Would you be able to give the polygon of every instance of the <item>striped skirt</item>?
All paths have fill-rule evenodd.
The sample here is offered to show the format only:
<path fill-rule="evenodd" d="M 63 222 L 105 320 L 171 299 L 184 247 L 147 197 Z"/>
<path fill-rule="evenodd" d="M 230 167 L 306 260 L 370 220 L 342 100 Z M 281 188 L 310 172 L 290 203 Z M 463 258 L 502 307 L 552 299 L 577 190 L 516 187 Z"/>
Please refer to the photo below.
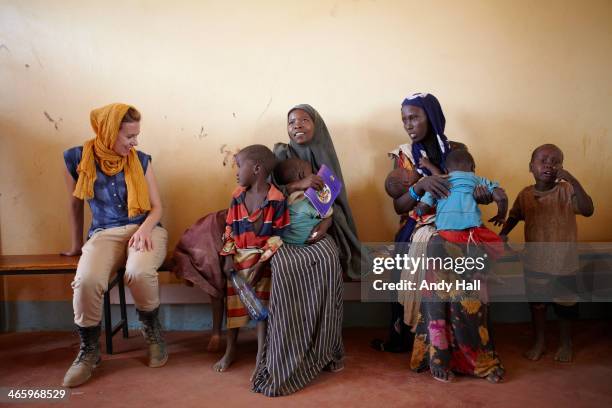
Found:
<path fill-rule="evenodd" d="M 343 302 L 343 282 L 338 250 L 332 238 L 326 237 L 316 244 L 304 246 L 283 245 L 271 259 L 272 273 L 272 284 L 269 303 L 269 314 L 267 334 L 262 356 L 252 386 L 253 391 L 272 397 L 291 394 L 303 388 L 315 378 L 327 364 L 341 362 L 344 355 L 342 336 Z"/>

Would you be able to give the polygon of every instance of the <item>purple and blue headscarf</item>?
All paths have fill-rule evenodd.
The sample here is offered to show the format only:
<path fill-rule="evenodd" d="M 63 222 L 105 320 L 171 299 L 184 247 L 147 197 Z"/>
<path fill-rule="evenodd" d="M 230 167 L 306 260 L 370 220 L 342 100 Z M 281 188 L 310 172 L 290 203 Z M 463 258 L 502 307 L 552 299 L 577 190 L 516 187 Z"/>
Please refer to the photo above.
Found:
<path fill-rule="evenodd" d="M 402 107 L 407 106 L 417 106 L 425 111 L 428 121 L 430 127 L 436 135 L 438 143 L 441 159 L 441 163 L 439 163 L 441 170 L 445 170 L 445 163 L 446 157 L 450 151 L 450 148 L 448 140 L 444 133 L 445 125 L 445 118 L 440 104 L 438 100 L 434 95 L 426 93 L 416 93 L 406 98 L 402 103 Z M 422 156 L 427 157 L 425 146 L 420 142 L 412 143 L 412 150 L 413 162 L 418 172 L 422 175 L 432 175 L 429 170 L 417 166 Z"/>

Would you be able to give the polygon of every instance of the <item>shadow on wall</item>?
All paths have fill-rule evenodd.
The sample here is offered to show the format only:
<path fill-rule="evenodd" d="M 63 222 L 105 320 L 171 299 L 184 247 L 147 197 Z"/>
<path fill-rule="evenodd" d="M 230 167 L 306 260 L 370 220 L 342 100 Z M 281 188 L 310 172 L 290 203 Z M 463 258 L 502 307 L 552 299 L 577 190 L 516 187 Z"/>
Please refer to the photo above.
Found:
<path fill-rule="evenodd" d="M 63 177 L 65 169 L 62 152 L 69 147 L 52 137 L 57 131 L 52 124 L 44 134 L 37 134 L 31 128 L 5 118 L 2 123 L 3 135 L 8 140 L 22 139 L 27 142 L 11 144 L 9 154 L 4 154 L 3 189 L 0 203 L 2 220 L 3 247 L 9 244 L 6 237 L 10 237 L 10 254 L 32 254 L 56 252 L 67 249 L 69 244 L 68 207 L 67 193 Z M 28 301 L 36 299 L 63 301 L 71 298 L 70 282 L 72 277 L 68 275 L 51 275 L 43 278 L 34 276 L 9 276 L 0 278 L 0 288 L 3 301 Z M 9 309 L 3 310 L 2 325 L 28 317 L 13 313 L 9 313 Z M 41 114 L 39 120 L 47 122 L 46 118 Z M 5 222 L 10 216 L 11 222 Z"/>
<path fill-rule="evenodd" d="M 399 108 L 397 110 L 373 112 L 366 122 L 371 123 L 380 123 L 380 126 L 366 128 L 367 140 L 367 150 L 373 152 L 373 173 L 368 178 L 368 182 L 360 191 L 362 195 L 358 199 L 361 205 L 368 204 L 359 211 L 369 220 L 368 239 L 372 242 L 385 242 L 392 241 L 399 225 L 399 217 L 394 210 L 392 198 L 387 195 L 384 188 L 384 180 L 393 169 L 394 163 L 388 153 L 402 144 L 409 143 L 409 139 L 405 132 L 401 120 Z"/>
<path fill-rule="evenodd" d="M 231 194 L 235 187 L 235 174 L 233 169 L 225 167 L 219 162 L 220 171 L 212 175 L 205 163 L 195 163 L 188 165 L 184 163 L 179 167 L 173 170 L 173 178 L 168 178 L 164 175 L 163 168 L 174 165 L 171 163 L 161 164 L 159 159 L 156 164 L 156 172 L 163 194 L 162 198 L 164 213 L 162 223 L 168 231 L 171 238 L 169 249 L 175 246 L 183 232 L 192 225 L 200 218 L 207 214 L 221 209 L 229 205 L 231 198 Z M 226 204 L 219 205 L 219 201 Z"/>
<path fill-rule="evenodd" d="M 368 143 L 371 147 L 371 151 L 375 152 L 372 158 L 372 164 L 373 172 L 366 177 L 350 191 L 351 201 L 360 205 L 354 211 L 358 224 L 362 226 L 359 231 L 362 241 L 377 242 L 392 241 L 398 225 L 399 219 L 394 210 L 392 200 L 386 193 L 384 189 L 384 180 L 393 167 L 393 163 L 386 153 L 395 147 L 393 144 L 397 138 L 382 130 L 368 129 L 367 134 Z"/>
<path fill-rule="evenodd" d="M 9 180 L 2 194 L 2 214 L 10 214 L 12 219 L 23 221 L 5 226 L 4 233 L 11 237 L 12 245 L 18 248 L 12 253 L 40 253 L 41 247 L 45 252 L 54 251 L 58 252 L 69 244 L 68 208 L 68 195 L 63 177 L 65 170 L 63 151 L 71 147 L 59 142 L 53 137 L 33 133 L 31 128 L 22 127 L 19 123 L 4 119 L 2 126 L 7 139 L 27 139 L 27 143 L 17 143 L 11 146 L 11 154 L 5 156 L 4 167 L 10 170 L 4 175 Z M 61 240 L 50 243 L 48 237 L 61 236 Z M 49 133 L 57 132 L 51 127 Z M 40 120 L 47 121 L 42 115 Z"/>

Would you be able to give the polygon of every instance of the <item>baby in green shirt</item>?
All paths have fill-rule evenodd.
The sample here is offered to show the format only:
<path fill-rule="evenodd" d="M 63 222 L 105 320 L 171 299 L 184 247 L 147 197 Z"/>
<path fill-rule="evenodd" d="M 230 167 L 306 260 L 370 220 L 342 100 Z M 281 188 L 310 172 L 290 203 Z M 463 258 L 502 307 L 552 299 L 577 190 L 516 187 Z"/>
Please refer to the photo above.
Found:
<path fill-rule="evenodd" d="M 331 216 L 333 212 L 331 207 L 326 215 L 322 217 L 304 194 L 303 190 L 293 191 L 288 197 L 287 201 L 290 217 L 290 224 L 286 229 L 282 237 L 284 243 L 303 246 L 317 241 L 321 236 L 313 236 L 313 231 L 320 223 L 321 225 L 317 230 L 318 235 L 323 235 L 331 225 L 332 221 Z M 290 158 L 277 164 L 274 170 L 274 175 L 275 179 L 279 184 L 284 185 L 300 180 L 313 174 L 310 163 L 297 158 Z"/>

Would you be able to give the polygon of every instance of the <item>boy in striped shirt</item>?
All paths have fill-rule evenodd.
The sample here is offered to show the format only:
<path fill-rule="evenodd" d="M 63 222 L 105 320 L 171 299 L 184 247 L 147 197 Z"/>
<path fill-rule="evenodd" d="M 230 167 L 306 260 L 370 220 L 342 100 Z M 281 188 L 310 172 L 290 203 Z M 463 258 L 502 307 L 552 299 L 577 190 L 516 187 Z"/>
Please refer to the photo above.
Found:
<path fill-rule="evenodd" d="M 227 276 L 233 271 L 241 275 L 254 289 L 258 298 L 265 304 L 269 299 L 271 271 L 268 260 L 282 244 L 281 236 L 289 223 L 289 214 L 284 195 L 275 187 L 267 181 L 276 161 L 274 154 L 264 145 L 251 145 L 241 150 L 235 157 L 238 170 L 237 175 L 238 186 L 233 193 L 226 221 L 226 229 L 223 237 L 224 245 L 219 255 L 225 256 L 224 270 Z M 239 328 L 247 324 L 249 320 L 248 314 L 233 287 L 230 278 L 227 282 L 226 308 L 228 335 L 225 355 L 214 365 L 214 369 L 219 372 L 225 371 L 234 360 L 236 343 Z M 266 332 L 266 321 L 257 322 L 257 334 L 258 342 L 257 363 L 260 359 Z"/>

